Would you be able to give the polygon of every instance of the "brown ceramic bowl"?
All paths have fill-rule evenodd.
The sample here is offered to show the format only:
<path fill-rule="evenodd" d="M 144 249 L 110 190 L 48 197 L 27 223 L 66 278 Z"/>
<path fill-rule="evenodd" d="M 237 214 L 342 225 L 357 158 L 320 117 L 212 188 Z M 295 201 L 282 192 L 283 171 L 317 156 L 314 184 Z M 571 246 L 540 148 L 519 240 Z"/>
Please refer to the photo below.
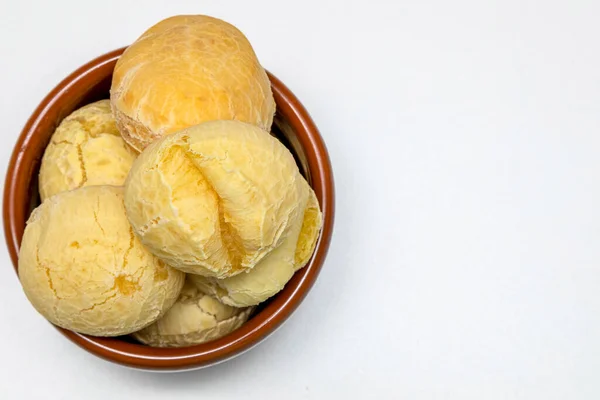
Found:
<path fill-rule="evenodd" d="M 323 211 L 324 221 L 322 232 L 312 259 L 305 268 L 297 272 L 280 293 L 262 305 L 250 320 L 236 331 L 218 340 L 190 347 L 170 349 L 154 348 L 139 344 L 127 337 L 109 338 L 92 337 L 57 328 L 64 335 L 70 340 L 91 353 L 110 361 L 131 367 L 149 370 L 185 370 L 209 366 L 231 358 L 253 347 L 273 333 L 293 312 L 303 300 L 315 281 L 325 259 L 332 233 L 334 214 L 334 186 L 331 166 L 325 145 L 314 123 L 301 103 L 281 81 L 269 74 L 277 106 L 277 111 L 273 131 L 294 155 L 301 170 L 315 191 Z M 44 98 L 27 122 L 14 148 L 6 177 L 3 206 L 5 235 L 8 248 L 15 270 L 17 266 L 18 253 L 26 222 L 32 209 L 39 204 L 37 178 L 41 158 L 52 133 L 63 118 L 82 105 L 104 98 L 108 98 L 113 69 L 124 47 L 102 56 L 84 65 L 66 78 Z"/>

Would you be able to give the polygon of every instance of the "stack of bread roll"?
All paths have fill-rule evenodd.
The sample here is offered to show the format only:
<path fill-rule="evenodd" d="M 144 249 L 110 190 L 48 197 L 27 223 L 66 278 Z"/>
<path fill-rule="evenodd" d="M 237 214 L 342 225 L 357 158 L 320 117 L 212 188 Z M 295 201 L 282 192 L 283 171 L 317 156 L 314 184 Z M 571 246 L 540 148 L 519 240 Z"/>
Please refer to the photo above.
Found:
<path fill-rule="evenodd" d="M 190 15 L 168 18 L 151 27 L 126 50 L 115 66 L 109 99 L 85 105 L 64 119 L 54 133 L 43 156 L 39 176 L 41 205 L 34 210 L 27 223 L 19 255 L 19 274 L 26 296 L 40 314 L 59 327 L 94 336 L 131 335 L 146 345 L 161 347 L 188 346 L 214 340 L 234 331 L 249 319 L 255 306 L 277 294 L 298 270 L 306 265 L 313 253 L 323 220 L 317 198 L 298 168 L 290 151 L 270 133 L 276 108 L 268 77 L 247 38 L 234 26 L 209 16 Z"/>

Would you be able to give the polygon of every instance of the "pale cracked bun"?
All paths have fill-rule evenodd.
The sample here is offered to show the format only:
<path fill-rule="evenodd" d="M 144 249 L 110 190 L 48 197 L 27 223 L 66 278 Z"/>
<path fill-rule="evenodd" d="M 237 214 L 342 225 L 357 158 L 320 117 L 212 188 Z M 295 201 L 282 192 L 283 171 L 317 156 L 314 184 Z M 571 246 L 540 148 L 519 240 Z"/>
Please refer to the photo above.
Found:
<path fill-rule="evenodd" d="M 238 120 L 256 125 L 265 130 L 270 130 L 275 110 L 275 104 L 268 77 L 248 40 L 237 28 L 219 19 L 201 15 L 186 15 L 172 17 L 160 22 L 149 29 L 127 49 L 119 59 L 114 70 L 111 91 L 111 102 L 118 126 L 124 139 L 139 152 L 157 138 L 206 121 L 215 120 Z"/>
<path fill-rule="evenodd" d="M 288 235 L 280 245 L 260 261 L 253 270 L 229 278 L 218 279 L 189 274 L 188 279 L 203 291 L 216 297 L 225 304 L 237 307 L 244 307 L 256 305 L 266 300 L 281 291 L 296 271 L 305 266 L 312 255 L 322 226 L 322 216 L 317 199 L 310 187 L 310 195 L 302 216 L 291 223 L 293 226 Z"/>
<path fill-rule="evenodd" d="M 251 269 L 264 257 L 284 241 L 298 218 L 302 218 L 310 193 L 289 150 L 268 133 L 253 125 L 235 121 L 213 121 L 204 123 L 165 137 L 149 146 L 135 161 L 125 184 L 125 205 L 128 218 L 136 234 L 147 248 L 170 265 L 185 272 L 220 278 L 230 277 Z"/>
<path fill-rule="evenodd" d="M 120 135 L 111 111 L 109 100 L 101 100 L 78 109 L 64 119 L 54 132 L 42 158 L 39 176 L 39 189 L 42 202 L 57 193 L 86 186 L 99 185 L 122 185 L 137 154 L 134 150 L 127 145 Z"/>
<path fill-rule="evenodd" d="M 186 281 L 179 298 L 164 316 L 151 325 L 132 335 L 136 340 L 153 347 L 184 347 L 199 344 L 218 339 L 230 333 L 240 327 L 248 318 L 253 308 L 237 308 L 222 304 L 214 298 L 202 292 L 192 282 Z"/>
<path fill-rule="evenodd" d="M 26 296 L 39 313 L 56 325 L 73 331 L 96 336 L 116 336 L 135 332 L 156 321 L 174 304 L 184 283 L 185 274 L 167 266 L 145 249 L 135 236 L 126 218 L 121 187 L 109 186 L 91 186 L 60 193 L 50 198 L 33 211 L 27 223 L 20 249 L 18 267 L 19 276 Z"/>

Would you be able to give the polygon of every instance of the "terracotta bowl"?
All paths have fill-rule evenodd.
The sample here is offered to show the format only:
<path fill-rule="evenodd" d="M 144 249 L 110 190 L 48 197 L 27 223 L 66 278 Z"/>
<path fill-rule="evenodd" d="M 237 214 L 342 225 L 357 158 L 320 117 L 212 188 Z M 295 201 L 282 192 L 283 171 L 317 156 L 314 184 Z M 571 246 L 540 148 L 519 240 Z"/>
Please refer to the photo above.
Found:
<path fill-rule="evenodd" d="M 334 186 L 331 166 L 325 145 L 314 123 L 301 103 L 281 81 L 269 74 L 277 106 L 277 111 L 273 131 L 295 156 L 300 169 L 314 189 L 324 214 L 324 226 L 313 257 L 305 268 L 297 272 L 282 291 L 261 306 L 249 321 L 236 331 L 218 340 L 191 347 L 171 349 L 152 348 L 138 343 L 128 337 L 102 338 L 87 336 L 56 327 L 67 338 L 84 349 L 104 359 L 127 366 L 147 370 L 185 370 L 209 366 L 229 359 L 253 347 L 273 333 L 297 308 L 313 285 L 324 262 L 331 238 L 334 218 Z M 58 84 L 42 101 L 27 122 L 14 148 L 6 177 L 3 206 L 5 235 L 9 252 L 16 272 L 19 248 L 26 223 L 31 211 L 40 203 L 37 185 L 38 170 L 44 150 L 54 130 L 63 118 L 79 107 L 91 102 L 108 97 L 113 68 L 124 47 L 102 56 L 84 65 Z"/>

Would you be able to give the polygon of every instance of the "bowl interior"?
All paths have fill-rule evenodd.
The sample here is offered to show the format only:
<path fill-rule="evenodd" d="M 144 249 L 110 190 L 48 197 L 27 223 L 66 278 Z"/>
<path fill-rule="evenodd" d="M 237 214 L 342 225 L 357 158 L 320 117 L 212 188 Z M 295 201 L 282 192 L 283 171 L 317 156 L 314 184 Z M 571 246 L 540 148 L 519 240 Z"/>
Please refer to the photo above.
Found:
<path fill-rule="evenodd" d="M 190 347 L 167 349 L 152 348 L 138 343 L 129 337 L 103 338 L 88 336 L 57 328 L 62 333 L 81 347 L 101 357 L 121 364 L 144 369 L 189 369 L 210 365 L 232 357 L 248 349 L 265 338 L 284 322 L 300 303 L 314 282 L 326 255 L 333 223 L 333 180 L 327 152 L 320 136 L 308 114 L 291 92 L 273 75 L 269 73 L 277 106 L 272 132 L 293 154 L 301 172 L 315 191 L 323 212 L 324 224 L 315 253 L 307 266 L 296 273 L 281 292 L 258 307 L 249 321 L 237 330 L 218 340 Z M 124 49 L 120 49 L 98 58 L 80 68 L 58 85 L 42 102 L 25 126 L 12 156 L 7 175 L 4 197 L 4 221 L 7 244 L 16 271 L 18 250 L 26 222 L 32 210 L 40 204 L 37 181 L 41 158 L 54 130 L 65 117 L 78 108 L 94 101 L 108 98 L 114 64 Z"/>

